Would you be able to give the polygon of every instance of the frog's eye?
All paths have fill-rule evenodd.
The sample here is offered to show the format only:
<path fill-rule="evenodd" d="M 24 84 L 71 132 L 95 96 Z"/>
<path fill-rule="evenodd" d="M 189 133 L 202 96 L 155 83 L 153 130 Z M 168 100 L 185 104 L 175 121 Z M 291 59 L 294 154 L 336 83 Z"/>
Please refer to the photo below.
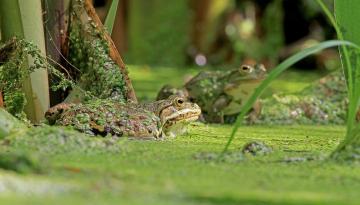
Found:
<path fill-rule="evenodd" d="M 241 65 L 241 70 L 248 73 L 252 72 L 252 67 L 247 65 L 243 65 L 242 67 Z"/>
<path fill-rule="evenodd" d="M 182 98 L 177 98 L 176 97 L 175 102 L 178 106 L 180 106 L 186 101 Z"/>

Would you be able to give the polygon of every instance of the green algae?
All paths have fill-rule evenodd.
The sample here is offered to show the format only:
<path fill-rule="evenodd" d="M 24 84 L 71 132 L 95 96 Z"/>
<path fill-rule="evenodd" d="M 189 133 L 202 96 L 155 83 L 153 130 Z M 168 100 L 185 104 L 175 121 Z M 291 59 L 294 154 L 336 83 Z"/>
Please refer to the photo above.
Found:
<path fill-rule="evenodd" d="M 331 158 L 339 162 L 351 163 L 355 163 L 359 164 L 360 162 L 360 134 L 359 129 L 358 129 L 354 131 L 354 135 L 352 138 L 345 141 L 332 153 Z"/>
<path fill-rule="evenodd" d="M 45 126 L 28 129 L 29 130 L 21 135 L 10 136 L 5 139 L 8 141 L 7 146 L 13 149 L 19 149 L 31 152 L 35 152 L 41 154 L 52 155 L 64 153 L 92 153 L 92 154 L 104 152 L 111 152 L 115 153 L 121 151 L 121 144 L 117 139 L 110 137 L 89 137 L 89 136 L 69 128 L 52 126 Z"/>
<path fill-rule="evenodd" d="M 16 151 L 11 152 L 1 151 L 0 154 L 0 169 L 11 170 L 20 173 L 24 174 L 29 173 L 43 173 L 45 172 L 47 168 L 47 164 L 45 160 L 37 155 L 33 153 L 28 152 Z"/>
<path fill-rule="evenodd" d="M 227 160 L 219 162 L 199 160 L 193 157 L 200 153 L 220 153 L 231 127 L 226 125 L 221 126 L 198 124 L 191 124 L 188 135 L 170 140 L 160 141 L 145 141 L 127 140 L 122 142 L 120 152 L 88 150 L 68 151 L 49 153 L 48 160 L 53 166 L 52 172 L 42 175 L 42 180 L 48 180 L 53 183 L 65 182 L 77 185 L 77 191 L 59 193 L 49 198 L 42 195 L 32 195 L 26 197 L 26 204 L 88 204 L 90 200 L 95 204 L 206 204 L 300 204 L 358 204 L 358 191 L 360 187 L 359 167 L 354 165 L 347 165 L 335 163 L 331 161 L 310 160 L 293 163 L 283 161 L 294 157 L 303 158 L 323 154 L 327 155 L 336 147 L 344 133 L 345 128 L 341 126 L 252 126 L 242 127 L 230 149 L 233 154 Z M 241 150 L 250 140 L 259 140 L 272 147 L 272 154 L 255 156 L 249 155 L 244 158 Z M 15 192 L 12 196 L 5 196 L 0 193 L 0 202 L 13 202 L 10 204 L 20 204 L 24 202 L 22 193 Z M 38 140 L 30 147 L 40 147 L 49 139 L 45 138 L 43 142 Z M 17 149 L 25 149 L 29 143 L 18 144 Z"/>
<path fill-rule="evenodd" d="M 348 103 L 345 79 L 343 75 L 340 71 L 337 71 L 315 82 L 303 90 L 299 92 L 291 94 L 275 94 L 271 97 L 262 99 L 262 108 L 261 115 L 255 120 L 254 124 L 345 124 L 347 107 Z"/>
<path fill-rule="evenodd" d="M 12 192 L 12 195 L 3 195 L 0 190 L 0 202 L 6 204 L 86 204 L 90 201 L 94 204 L 209 204 L 299 204 L 359 204 L 358 193 L 360 186 L 359 166 L 355 164 L 343 164 L 329 160 L 328 161 L 318 160 L 317 156 L 328 156 L 337 146 L 345 132 L 344 126 L 323 125 L 293 126 L 286 125 L 276 126 L 245 126 L 240 129 L 230 149 L 231 155 L 228 160 L 216 164 L 212 159 L 208 161 L 194 159 L 200 153 L 220 153 L 231 129 L 229 125 L 209 125 L 195 123 L 190 125 L 189 133 L 185 136 L 163 141 L 145 141 L 127 140 L 119 141 L 112 138 L 90 137 L 68 128 L 61 128 L 56 132 L 57 127 L 52 127 L 39 131 L 43 128 L 34 128 L 31 135 L 21 134 L 1 141 L 0 148 L 23 150 L 46 155 L 48 161 L 52 166 L 50 172 L 41 176 L 53 184 L 57 182 L 70 182 L 79 186 L 76 191 L 57 194 L 51 197 L 33 194 L 29 196 L 19 192 Z M 262 141 L 274 150 L 268 155 L 244 158 L 241 150 L 247 142 L 255 140 Z M 47 191 L 52 192 L 56 187 L 49 186 Z M 42 181 L 36 178 L 33 183 Z M 302 161 L 294 159 L 307 159 Z"/>

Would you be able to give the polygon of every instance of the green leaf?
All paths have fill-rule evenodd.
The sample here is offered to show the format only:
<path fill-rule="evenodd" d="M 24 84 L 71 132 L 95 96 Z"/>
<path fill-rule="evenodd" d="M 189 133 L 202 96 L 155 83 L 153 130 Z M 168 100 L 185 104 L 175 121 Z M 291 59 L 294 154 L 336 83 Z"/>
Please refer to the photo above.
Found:
<path fill-rule="evenodd" d="M 228 149 L 230 145 L 233 140 L 236 133 L 243 121 L 245 116 L 248 112 L 253 106 L 256 100 L 272 81 L 278 77 L 282 72 L 289 68 L 293 65 L 306 57 L 325 49 L 329 48 L 343 45 L 350 46 L 355 48 L 360 49 L 358 46 L 350 42 L 345 41 L 333 40 L 329 40 L 331 41 L 326 41 L 312 47 L 303 50 L 299 52 L 288 58 L 277 66 L 271 70 L 266 79 L 257 87 L 252 95 L 244 105 L 234 125 L 234 127 L 231 133 L 228 141 L 223 150 L 221 157 Z"/>
<path fill-rule="evenodd" d="M 105 20 L 105 26 L 107 29 L 110 35 L 112 33 L 113 27 L 115 20 L 118 6 L 119 0 L 112 0 L 112 2 L 109 10 Z"/>
<path fill-rule="evenodd" d="M 347 131 L 345 140 L 339 145 L 333 154 L 343 149 L 357 139 L 360 135 L 356 134 L 360 128 L 360 123 L 356 122 L 356 117 L 360 102 L 360 54 L 359 50 L 346 47 L 342 47 L 341 52 L 341 59 L 343 63 L 343 67 L 348 87 L 348 96 L 349 100 L 347 122 Z M 345 1 L 341 0 L 335 0 L 334 4 L 336 20 L 321 0 L 317 0 L 317 1 L 332 23 L 337 33 L 339 39 L 350 41 L 358 45 L 360 44 L 360 27 L 357 25 L 360 20 L 360 12 L 359 14 L 360 5 L 357 0 L 349 0 Z"/>

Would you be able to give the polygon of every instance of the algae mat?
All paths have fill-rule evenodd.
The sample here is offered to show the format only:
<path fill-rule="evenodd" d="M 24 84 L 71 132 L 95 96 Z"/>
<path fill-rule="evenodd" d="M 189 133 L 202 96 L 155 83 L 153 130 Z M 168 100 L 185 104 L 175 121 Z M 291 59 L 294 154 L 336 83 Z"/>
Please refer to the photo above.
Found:
<path fill-rule="evenodd" d="M 344 134 L 344 127 L 338 126 L 279 126 L 275 127 L 253 126 L 241 128 L 231 149 L 233 156 L 224 161 L 218 162 L 210 157 L 222 149 L 227 139 L 231 126 L 206 125 L 194 123 L 191 127 L 188 135 L 162 141 L 148 141 L 120 140 L 116 142 L 119 150 L 106 152 L 107 147 L 99 148 L 93 152 L 82 147 L 78 152 L 73 144 L 75 151 L 54 154 L 38 153 L 44 157 L 49 165 L 47 172 L 40 174 L 20 174 L 10 171 L 0 171 L 0 204 L 210 204 L 360 204 L 360 199 L 358 195 L 360 188 L 360 167 L 356 165 L 339 164 L 332 162 L 320 160 L 331 152 L 339 142 Z M 267 155 L 261 156 L 241 155 L 241 149 L 244 144 L 253 140 L 259 140 L 264 142 L 272 148 L 273 152 Z M 18 149 L 27 145 L 18 145 Z M 39 143 L 38 147 L 45 146 Z M 104 149 L 100 153 L 98 149 Z"/>

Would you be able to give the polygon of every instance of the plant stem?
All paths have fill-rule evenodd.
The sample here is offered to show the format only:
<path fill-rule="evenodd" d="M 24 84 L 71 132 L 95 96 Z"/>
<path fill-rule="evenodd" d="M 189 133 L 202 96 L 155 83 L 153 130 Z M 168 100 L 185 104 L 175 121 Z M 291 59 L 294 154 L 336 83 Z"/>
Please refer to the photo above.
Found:
<path fill-rule="evenodd" d="M 0 0 L 1 25 L 2 37 L 3 40 L 8 40 L 15 36 L 26 39 L 33 42 L 41 51 L 45 56 L 45 48 L 44 33 L 42 17 L 42 13 L 41 0 L 34 0 L 30 1 L 26 0 Z M 27 99 L 27 103 L 25 109 L 27 116 L 32 122 L 37 123 L 44 118 L 44 114 L 49 106 L 49 95 L 47 71 L 43 69 L 39 69 L 29 75 L 31 77 L 23 82 L 23 88 Z M 29 58 L 27 63 L 22 69 L 28 69 L 28 66 L 33 63 L 33 59 Z"/>

